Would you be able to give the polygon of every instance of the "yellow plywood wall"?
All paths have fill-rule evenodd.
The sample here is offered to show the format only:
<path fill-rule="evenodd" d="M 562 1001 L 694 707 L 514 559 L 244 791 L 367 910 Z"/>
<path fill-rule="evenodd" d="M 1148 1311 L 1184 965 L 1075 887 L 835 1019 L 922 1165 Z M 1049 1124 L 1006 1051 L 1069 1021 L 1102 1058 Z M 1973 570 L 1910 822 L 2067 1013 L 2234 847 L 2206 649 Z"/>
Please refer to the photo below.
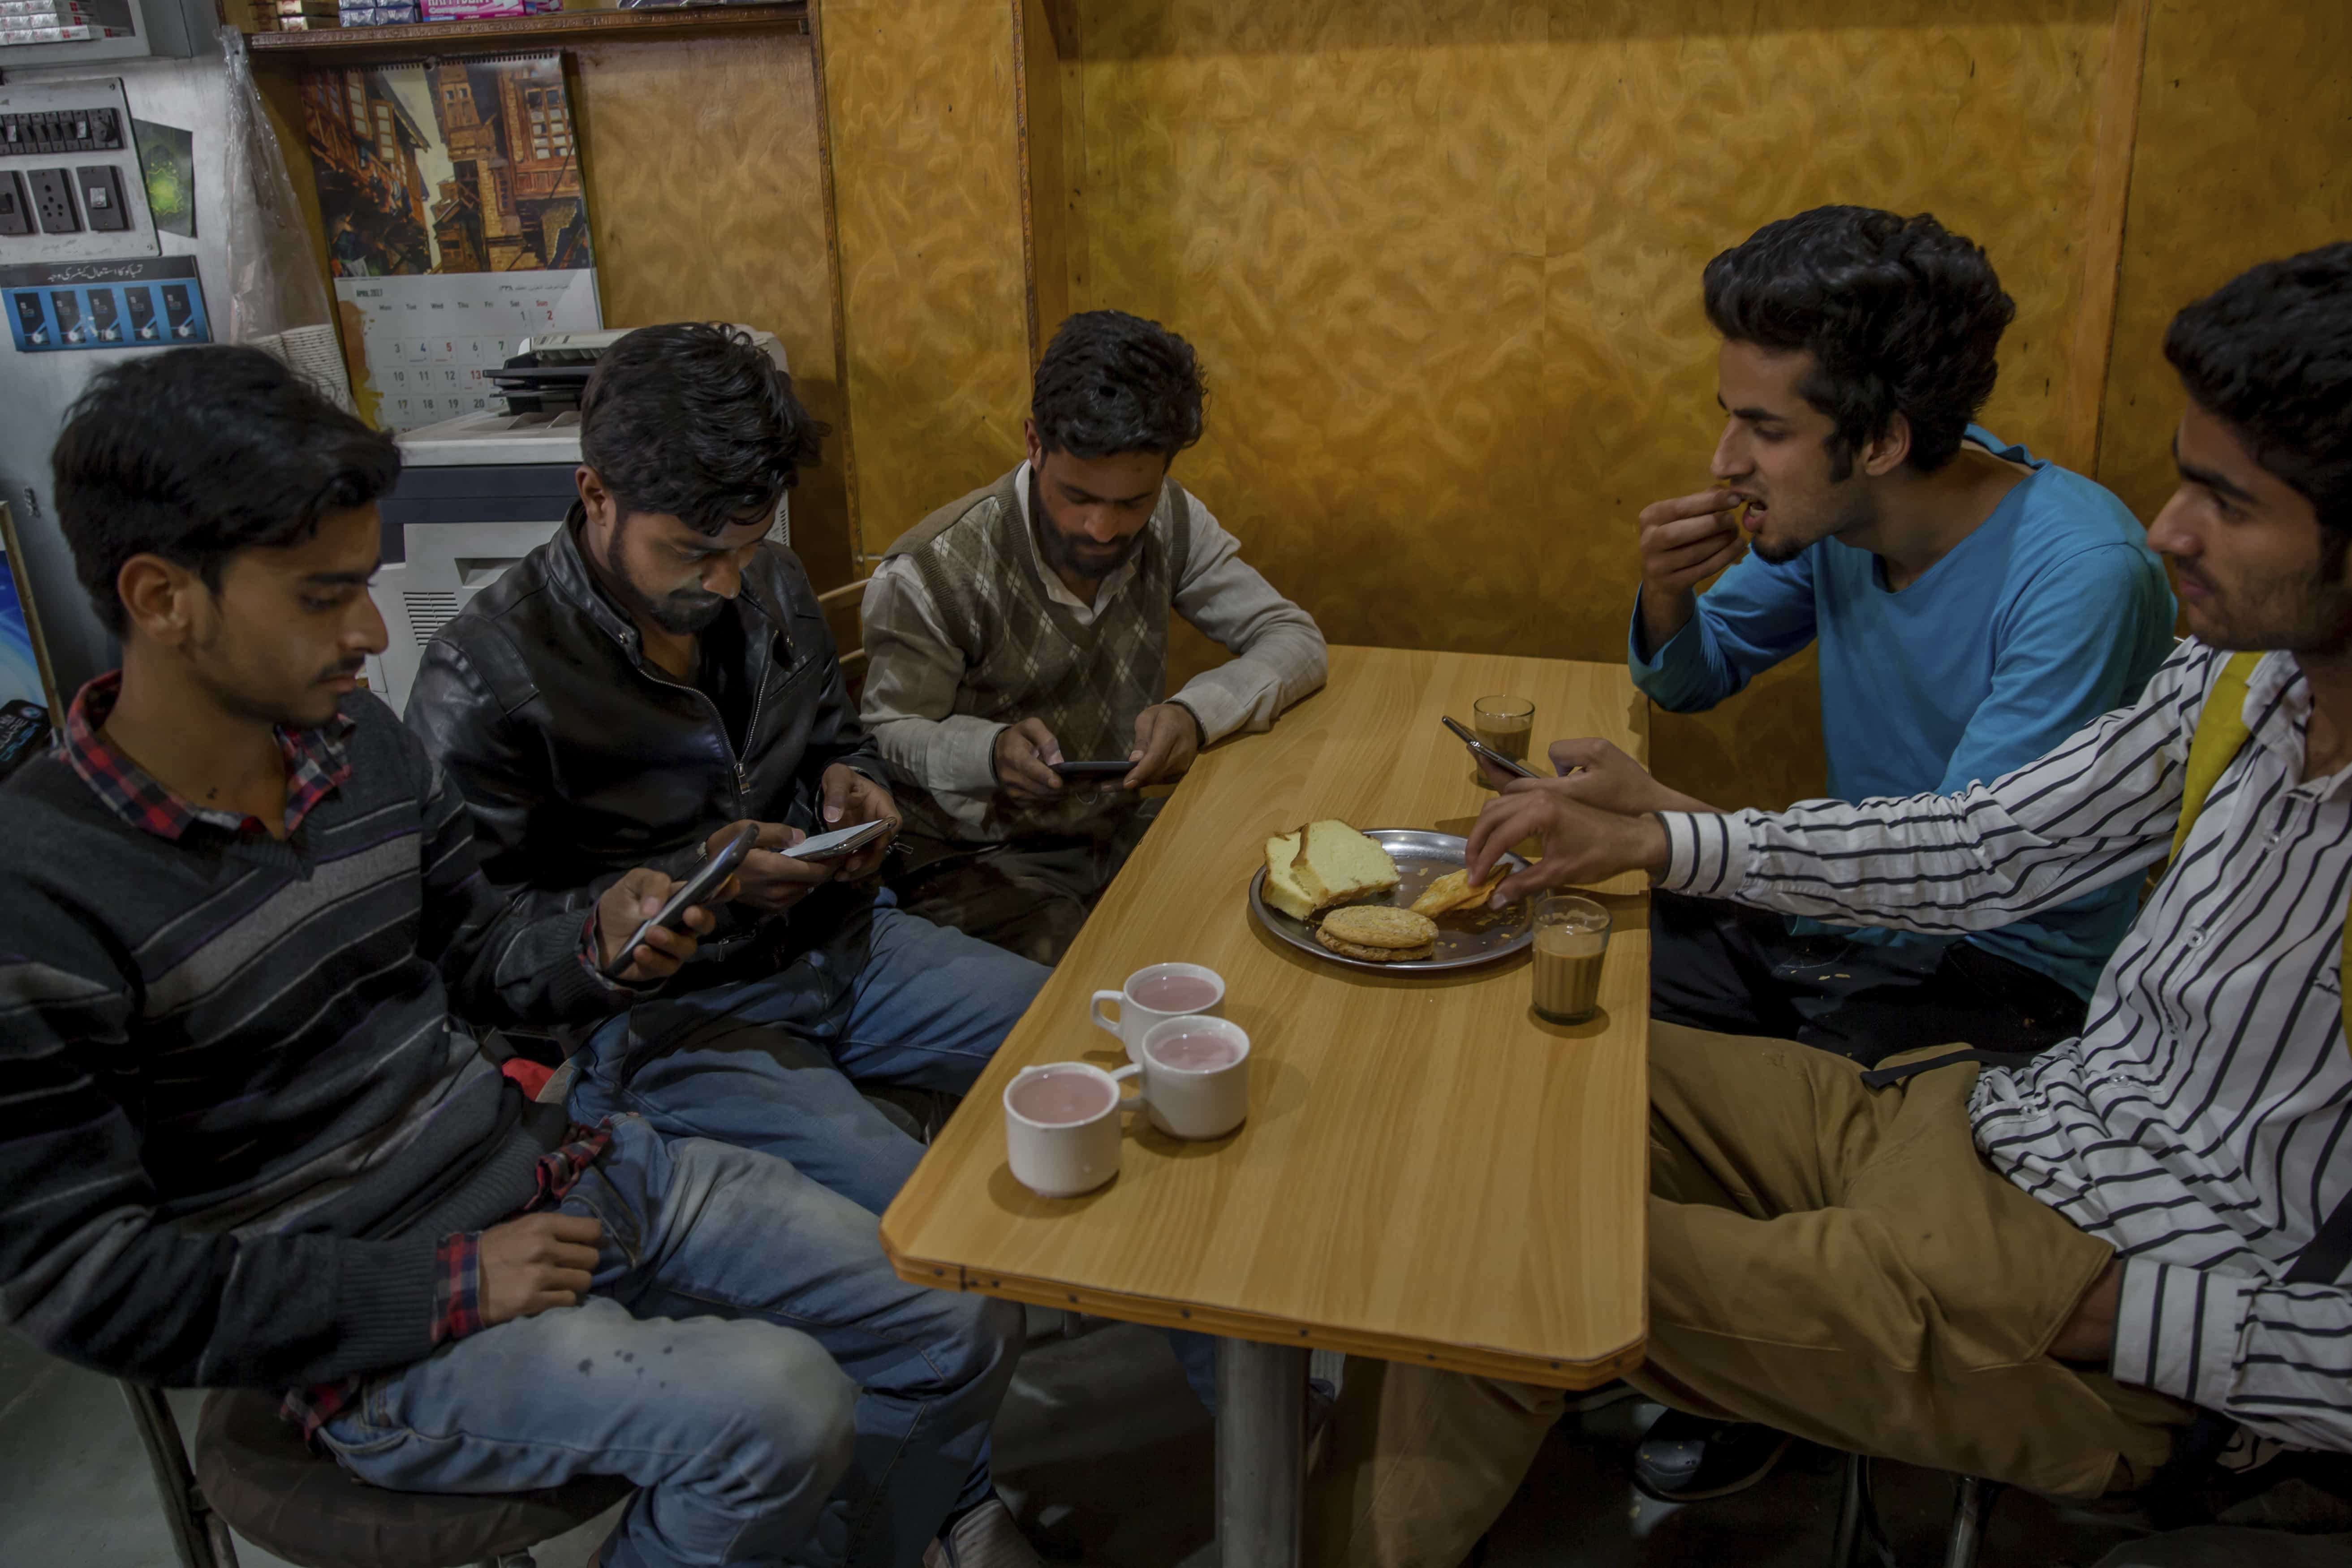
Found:
<path fill-rule="evenodd" d="M 827 107 L 846 332 L 847 400 L 857 442 L 859 531 L 864 550 L 877 553 L 933 508 L 994 479 L 1019 459 L 1028 390 L 1028 300 L 1023 245 L 1015 40 L 1020 12 L 1006 0 L 827 0 L 816 10 Z"/>
<path fill-rule="evenodd" d="M 2169 442 L 2181 403 L 2179 383 L 2161 356 L 2162 334 L 2176 310 L 2254 263 L 2352 237 L 2352 9 L 2338 0 L 2275 0 L 2249 9 L 2162 0 L 2151 15 L 2116 324 L 2098 473 L 2144 520 L 2151 519 L 2173 486 Z"/>
<path fill-rule="evenodd" d="M 1831 200 L 1929 211 L 1988 246 L 2020 308 L 1987 422 L 2002 435 L 2072 458 L 2067 400 L 2104 367 L 2077 364 L 2075 325 L 2106 300 L 2084 281 L 2088 212 L 2123 189 L 2097 163 L 2115 82 L 2111 0 L 1885 0 L 1442 1 L 1411 7 L 1332 0 L 1269 8 L 1249 0 L 1074 0 L 1063 19 L 1072 307 L 1116 306 L 1169 322 L 1200 348 L 1212 383 L 1209 435 L 1177 470 L 1243 539 L 1250 557 L 1343 641 L 1619 659 L 1636 577 L 1633 516 L 1647 500 L 1700 488 L 1719 417 L 1697 277 L 1706 258 L 1769 219 Z M 1728 804 L 1776 804 L 1820 787 L 1819 729 L 1809 661 L 1794 661 L 1719 714 L 1657 723 L 1660 770 L 1685 788 Z"/>

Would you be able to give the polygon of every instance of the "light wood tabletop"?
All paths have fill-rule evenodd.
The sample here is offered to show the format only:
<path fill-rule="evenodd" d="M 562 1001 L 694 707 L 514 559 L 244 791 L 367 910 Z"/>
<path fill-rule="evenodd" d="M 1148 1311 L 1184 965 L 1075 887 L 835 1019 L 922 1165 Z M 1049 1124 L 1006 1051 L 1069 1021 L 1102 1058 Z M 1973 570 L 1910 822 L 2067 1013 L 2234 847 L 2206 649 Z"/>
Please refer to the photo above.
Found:
<path fill-rule="evenodd" d="M 881 1221 L 885 1251 L 908 1280 L 1247 1340 L 1344 1351 L 1559 1386 L 1586 1387 L 1639 1363 L 1645 1331 L 1647 893 L 1633 886 L 1603 890 L 1616 919 L 1596 1018 L 1570 1027 L 1535 1018 L 1526 955 L 1453 974 L 1390 977 L 1320 962 L 1276 941 L 1251 915 L 1246 889 L 1268 837 L 1312 819 L 1465 833 L 1486 798 L 1440 715 L 1468 721 L 1475 698 L 1504 692 L 1535 700 L 1534 761 L 1552 739 L 1598 734 L 1646 762 L 1647 710 L 1621 665 L 1334 647 L 1328 685 L 1262 734 L 1228 742 L 1200 758 L 1029 1010 Z M 1090 994 L 1163 960 L 1207 964 L 1227 980 L 1225 1015 L 1252 1036 L 1251 1115 L 1239 1131 L 1214 1142 L 1180 1143 L 1129 1116 L 1118 1177 L 1097 1192 L 1064 1201 L 1035 1197 L 1008 1170 L 1001 1096 L 1020 1067 L 1066 1058 L 1124 1066 L 1119 1041 L 1087 1021 Z"/>

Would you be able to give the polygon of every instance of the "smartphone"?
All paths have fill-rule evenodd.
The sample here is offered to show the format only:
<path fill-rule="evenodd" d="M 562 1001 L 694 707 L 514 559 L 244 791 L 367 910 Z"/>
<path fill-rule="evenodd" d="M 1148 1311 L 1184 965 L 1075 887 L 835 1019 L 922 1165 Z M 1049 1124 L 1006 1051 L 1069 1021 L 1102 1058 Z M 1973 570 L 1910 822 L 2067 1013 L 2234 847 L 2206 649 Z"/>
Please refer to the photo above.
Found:
<path fill-rule="evenodd" d="M 740 866 L 758 841 L 757 825 L 747 823 L 716 852 L 709 855 L 690 879 L 674 891 L 658 912 L 640 925 L 604 973 L 608 979 L 616 978 L 632 963 L 634 953 L 656 927 L 681 931 L 687 910 L 708 902 L 713 894 Z"/>
<path fill-rule="evenodd" d="M 1476 759 L 1492 764 L 1507 773 L 1521 778 L 1536 778 L 1540 776 L 1524 763 L 1504 756 L 1480 742 L 1474 732 L 1449 716 L 1442 716 L 1442 722 L 1466 744 Z"/>
<path fill-rule="evenodd" d="M 799 844 L 776 852 L 790 857 L 814 862 L 845 859 L 890 831 L 891 824 L 887 821 L 874 821 L 808 837 Z"/>
<path fill-rule="evenodd" d="M 1094 777 L 1123 777 L 1136 767 L 1133 761 L 1091 760 L 1056 763 L 1048 765 L 1056 774 L 1066 779 Z"/>

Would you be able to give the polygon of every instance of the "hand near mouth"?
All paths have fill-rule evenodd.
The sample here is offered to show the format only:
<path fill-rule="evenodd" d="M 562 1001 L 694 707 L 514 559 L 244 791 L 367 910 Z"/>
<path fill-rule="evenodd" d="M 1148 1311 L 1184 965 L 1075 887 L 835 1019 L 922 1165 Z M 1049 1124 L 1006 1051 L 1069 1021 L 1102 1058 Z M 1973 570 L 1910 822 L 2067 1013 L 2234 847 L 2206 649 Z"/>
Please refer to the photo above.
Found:
<path fill-rule="evenodd" d="M 1748 533 L 1737 513 L 1753 500 L 1738 491 L 1718 488 L 1651 504 L 1639 514 L 1639 534 L 1643 587 L 1642 618 L 1646 646 L 1654 649 L 1673 636 L 1695 611 L 1695 587 L 1734 563 L 1748 548 Z"/>

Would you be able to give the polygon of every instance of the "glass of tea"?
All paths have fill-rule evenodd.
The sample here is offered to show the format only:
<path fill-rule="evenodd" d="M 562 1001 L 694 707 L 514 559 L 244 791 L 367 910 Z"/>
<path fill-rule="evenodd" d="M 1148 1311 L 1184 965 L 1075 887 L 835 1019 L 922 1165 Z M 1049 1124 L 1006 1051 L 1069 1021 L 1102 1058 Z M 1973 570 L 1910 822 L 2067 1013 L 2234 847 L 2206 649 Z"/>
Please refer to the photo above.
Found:
<path fill-rule="evenodd" d="M 1512 761 L 1525 763 L 1529 751 L 1535 706 L 1532 700 L 1499 695 L 1478 698 L 1473 706 L 1473 730 L 1481 743 Z M 1474 759 L 1473 780 L 1479 787 L 1491 790 L 1496 787 Z"/>
<path fill-rule="evenodd" d="M 1533 1007 L 1539 1018 L 1558 1024 L 1582 1023 L 1595 1015 L 1612 922 L 1609 911 L 1594 900 L 1581 896 L 1553 893 L 1539 896 L 1533 910 Z"/>

